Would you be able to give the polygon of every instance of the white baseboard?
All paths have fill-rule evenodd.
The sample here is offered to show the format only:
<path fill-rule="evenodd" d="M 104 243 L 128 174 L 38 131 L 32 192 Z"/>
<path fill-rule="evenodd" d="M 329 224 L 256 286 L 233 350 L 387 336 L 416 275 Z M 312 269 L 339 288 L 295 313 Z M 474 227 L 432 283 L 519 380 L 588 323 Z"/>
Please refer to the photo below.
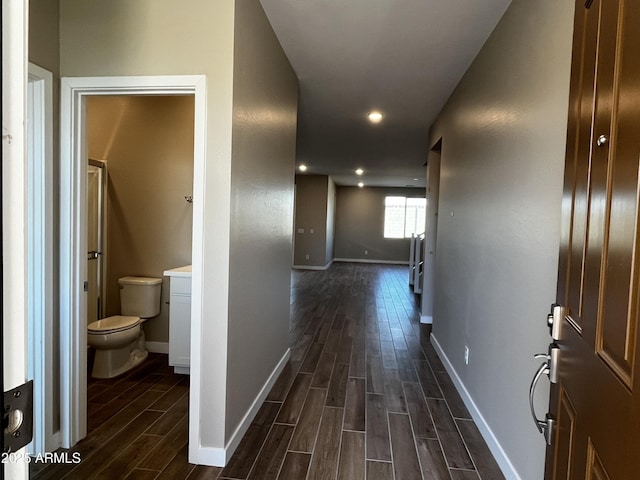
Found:
<path fill-rule="evenodd" d="M 409 261 L 392 261 L 386 260 L 364 259 L 359 259 L 339 258 L 335 258 L 334 261 L 337 262 L 361 263 L 385 264 L 404 265 L 409 265 Z"/>
<path fill-rule="evenodd" d="M 162 342 L 149 341 L 145 342 L 147 350 L 150 352 L 155 353 L 168 354 L 169 352 L 169 343 L 167 342 Z"/>
<path fill-rule="evenodd" d="M 433 317 L 431 316 L 421 316 L 420 319 L 420 323 L 423 324 L 433 324 Z"/>
<path fill-rule="evenodd" d="M 193 448 L 191 444 L 189 446 L 189 462 L 201 465 L 224 467 L 227 461 L 230 457 L 226 457 L 226 452 L 224 448 L 217 448 L 200 446 Z"/>
<path fill-rule="evenodd" d="M 333 262 L 333 260 L 324 266 L 320 266 L 300 265 L 293 265 L 292 269 L 309 270 L 313 270 L 324 271 L 328 270 L 331 266 Z"/>
<path fill-rule="evenodd" d="M 228 459 L 232 456 L 243 437 L 268 395 L 273 386 L 284 369 L 290 357 L 290 353 L 291 349 L 289 348 L 278 363 L 265 383 L 246 414 L 236 429 L 225 447 L 227 458 Z"/>
<path fill-rule="evenodd" d="M 452 380 L 465 405 L 469 411 L 479 430 L 507 480 L 522 480 L 493 432 L 470 395 L 438 341 L 432 332 L 430 336 L 431 342 Z"/>
<path fill-rule="evenodd" d="M 287 350 L 272 372 L 253 402 L 251 406 L 245 415 L 227 443 L 224 448 L 216 448 L 199 446 L 195 448 L 189 447 L 189 461 L 196 464 L 224 467 L 235 451 L 273 386 L 289 361 L 291 348 Z"/>

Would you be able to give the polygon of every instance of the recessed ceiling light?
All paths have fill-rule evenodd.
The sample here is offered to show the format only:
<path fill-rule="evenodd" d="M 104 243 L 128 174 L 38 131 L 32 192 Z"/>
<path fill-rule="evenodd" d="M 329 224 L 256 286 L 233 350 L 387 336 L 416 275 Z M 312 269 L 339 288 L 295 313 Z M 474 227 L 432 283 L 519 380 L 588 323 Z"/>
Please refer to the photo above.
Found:
<path fill-rule="evenodd" d="M 304 164 L 302 164 L 298 167 L 301 172 L 305 172 L 307 170 L 307 166 Z"/>
<path fill-rule="evenodd" d="M 418 181 L 420 179 L 417 178 L 413 178 L 414 181 Z"/>
<path fill-rule="evenodd" d="M 364 187 L 364 183 L 362 182 L 360 182 L 356 185 L 358 185 L 358 187 L 362 188 Z"/>
<path fill-rule="evenodd" d="M 370 122 L 375 123 L 379 123 L 381 122 L 383 118 L 383 114 L 381 112 L 377 111 L 373 111 L 368 114 L 368 118 Z"/>
<path fill-rule="evenodd" d="M 355 170 L 355 173 L 358 175 L 362 175 L 364 172 L 362 168 L 359 168 Z"/>

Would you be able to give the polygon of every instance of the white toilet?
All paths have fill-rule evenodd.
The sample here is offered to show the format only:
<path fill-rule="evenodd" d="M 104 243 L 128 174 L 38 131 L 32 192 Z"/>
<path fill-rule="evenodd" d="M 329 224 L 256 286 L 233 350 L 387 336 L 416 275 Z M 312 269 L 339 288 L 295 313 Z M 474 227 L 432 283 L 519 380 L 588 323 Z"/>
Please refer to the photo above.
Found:
<path fill-rule="evenodd" d="M 160 311 L 161 278 L 128 276 L 118 279 L 120 294 L 121 315 L 113 316 L 93 322 L 88 325 L 88 344 L 96 350 L 92 374 L 93 378 L 111 378 L 121 374 L 136 366 L 146 359 L 148 354 L 146 349 L 142 324 L 146 320 L 159 315 Z"/>

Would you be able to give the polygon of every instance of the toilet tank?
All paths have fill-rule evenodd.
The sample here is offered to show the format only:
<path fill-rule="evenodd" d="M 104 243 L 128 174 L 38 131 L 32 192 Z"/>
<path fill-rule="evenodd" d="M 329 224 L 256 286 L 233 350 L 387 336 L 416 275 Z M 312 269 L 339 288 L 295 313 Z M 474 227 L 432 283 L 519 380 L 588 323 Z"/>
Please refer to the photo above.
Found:
<path fill-rule="evenodd" d="M 136 316 L 146 319 L 154 317 L 160 314 L 161 294 L 161 287 L 162 279 L 151 277 L 138 277 L 129 276 L 118 279 L 120 291 L 121 315 Z"/>

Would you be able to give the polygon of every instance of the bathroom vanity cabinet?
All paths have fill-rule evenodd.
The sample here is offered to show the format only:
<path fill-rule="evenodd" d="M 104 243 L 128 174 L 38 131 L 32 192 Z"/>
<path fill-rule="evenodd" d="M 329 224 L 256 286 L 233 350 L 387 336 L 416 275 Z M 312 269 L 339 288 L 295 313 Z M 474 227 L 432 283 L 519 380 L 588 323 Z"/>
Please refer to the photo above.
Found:
<path fill-rule="evenodd" d="M 170 277 L 169 322 L 169 365 L 173 366 L 175 373 L 186 374 L 190 374 L 190 353 L 191 311 L 191 266 L 186 266 L 165 271 L 164 275 Z"/>

